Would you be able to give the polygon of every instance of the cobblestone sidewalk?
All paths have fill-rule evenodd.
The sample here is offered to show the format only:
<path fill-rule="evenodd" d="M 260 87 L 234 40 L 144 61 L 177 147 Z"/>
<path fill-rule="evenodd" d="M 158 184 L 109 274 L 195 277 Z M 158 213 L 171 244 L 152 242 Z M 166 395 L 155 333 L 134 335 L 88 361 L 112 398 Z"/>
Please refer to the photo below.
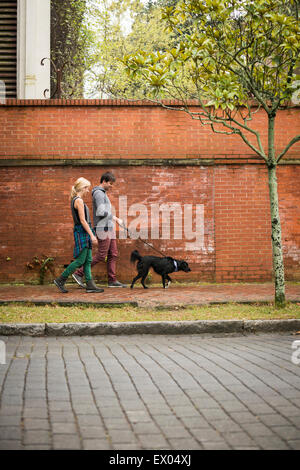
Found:
<path fill-rule="evenodd" d="M 151 335 L 79 337 L 59 338 L 1 337 L 6 349 L 6 364 L 0 364 L 0 449 L 176 449 L 300 449 L 300 366 L 292 362 L 292 344 L 298 337 L 291 335 L 271 334 L 227 337 L 189 336 L 155 336 Z"/>

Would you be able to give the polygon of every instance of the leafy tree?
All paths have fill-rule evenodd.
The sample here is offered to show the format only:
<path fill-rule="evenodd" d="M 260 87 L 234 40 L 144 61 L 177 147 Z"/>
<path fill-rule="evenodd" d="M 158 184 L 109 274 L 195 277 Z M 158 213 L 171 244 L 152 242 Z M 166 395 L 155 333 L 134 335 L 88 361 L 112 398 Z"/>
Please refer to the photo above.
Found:
<path fill-rule="evenodd" d="M 170 32 L 178 38 L 178 46 L 151 53 L 142 50 L 123 58 L 129 73 L 132 77 L 142 76 L 157 101 L 168 109 L 177 109 L 163 103 L 162 98 L 169 97 L 179 99 L 182 103 L 181 109 L 202 123 L 210 126 L 214 132 L 229 135 L 236 134 L 265 162 L 268 172 L 271 218 L 273 265 L 275 284 L 275 305 L 285 304 L 285 287 L 276 172 L 277 166 L 292 145 L 300 140 L 300 134 L 294 137 L 281 152 L 276 153 L 274 148 L 275 122 L 278 110 L 292 106 L 291 97 L 295 93 L 296 79 L 295 70 L 300 51 L 299 4 L 299 0 L 181 0 L 175 4 L 162 8 L 162 18 Z M 261 131 L 253 128 L 252 117 L 260 108 L 265 113 L 268 123 L 268 143 L 265 149 L 262 142 Z M 200 108 L 197 112 L 189 107 L 188 98 L 197 98 Z"/>
<path fill-rule="evenodd" d="M 169 44 L 170 35 L 161 24 L 160 10 L 157 6 L 150 3 L 146 5 L 140 0 L 88 0 L 87 7 L 87 28 L 91 36 L 87 53 L 88 71 L 86 75 L 87 87 L 89 96 L 128 98 L 145 98 L 146 83 L 142 77 L 130 78 L 126 72 L 126 68 L 120 59 L 125 55 L 131 54 L 138 48 L 142 48 L 150 53 L 156 51 Z"/>
<path fill-rule="evenodd" d="M 168 0 L 150 1 L 146 4 L 141 0 L 81 0 L 77 1 L 67 0 L 63 3 L 59 0 L 51 0 L 51 56 L 53 63 L 51 70 L 51 91 L 54 92 L 56 87 L 56 69 L 62 69 L 62 98 L 70 97 L 77 98 L 84 96 L 102 98 L 112 97 L 125 98 L 143 98 L 149 95 L 145 81 L 141 76 L 134 79 L 130 78 L 126 72 L 126 68 L 120 59 L 125 55 L 133 53 L 138 47 L 150 53 L 157 51 L 176 42 L 166 30 L 161 22 L 160 5 L 175 5 L 178 0 Z"/>
<path fill-rule="evenodd" d="M 84 17 L 86 10 L 86 0 L 63 0 L 51 0 L 51 57 L 52 61 L 51 70 L 51 95 L 56 90 L 57 82 L 56 70 L 61 70 L 61 97 L 64 98 L 79 98 L 83 96 L 84 82 L 84 72 L 86 68 L 85 58 L 87 45 L 90 40 L 90 34 L 84 23 Z"/>

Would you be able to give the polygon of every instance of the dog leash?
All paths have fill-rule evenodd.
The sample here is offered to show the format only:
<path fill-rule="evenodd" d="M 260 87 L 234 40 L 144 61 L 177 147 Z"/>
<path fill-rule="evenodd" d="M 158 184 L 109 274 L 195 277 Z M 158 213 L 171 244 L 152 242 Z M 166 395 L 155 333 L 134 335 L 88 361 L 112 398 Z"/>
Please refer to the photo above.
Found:
<path fill-rule="evenodd" d="M 136 240 L 140 240 L 142 242 L 146 245 L 147 245 L 155 251 L 164 257 L 166 257 L 167 256 L 160 251 L 144 240 L 139 236 Z M 121 225 L 121 227 L 125 229 L 128 233 L 131 238 L 131 234 L 129 230 L 125 225 Z"/>

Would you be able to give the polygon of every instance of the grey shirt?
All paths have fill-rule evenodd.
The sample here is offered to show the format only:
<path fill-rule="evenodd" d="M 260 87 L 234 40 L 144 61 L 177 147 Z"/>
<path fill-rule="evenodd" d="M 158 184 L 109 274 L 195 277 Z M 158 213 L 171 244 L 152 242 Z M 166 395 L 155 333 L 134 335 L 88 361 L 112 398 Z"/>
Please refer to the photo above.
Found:
<path fill-rule="evenodd" d="M 114 228 L 114 223 L 112 217 L 112 210 L 110 201 L 107 195 L 105 190 L 101 186 L 97 186 L 92 189 L 93 205 L 93 215 L 94 229 L 102 231 L 112 231 Z"/>

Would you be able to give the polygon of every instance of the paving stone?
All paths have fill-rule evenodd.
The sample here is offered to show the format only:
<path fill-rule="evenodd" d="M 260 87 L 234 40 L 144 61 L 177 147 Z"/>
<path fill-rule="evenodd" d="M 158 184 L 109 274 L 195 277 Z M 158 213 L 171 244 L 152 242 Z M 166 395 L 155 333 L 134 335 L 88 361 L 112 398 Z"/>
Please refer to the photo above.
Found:
<path fill-rule="evenodd" d="M 195 416 L 196 413 L 197 415 L 197 411 L 195 408 L 188 406 L 174 406 L 173 409 L 177 416 L 182 417 Z"/>
<path fill-rule="evenodd" d="M 151 434 L 160 433 L 159 427 L 152 422 L 143 422 L 141 423 L 137 423 L 133 424 L 134 433 L 135 432 L 139 434 Z"/>
<path fill-rule="evenodd" d="M 2 417 L 3 416 L 21 416 L 22 410 L 22 406 L 16 406 L 8 405 L 4 407 L 2 406 L 1 405 L 0 414 L 0 421 Z"/>
<path fill-rule="evenodd" d="M 88 438 L 95 439 L 101 439 L 106 438 L 106 432 L 103 426 L 97 426 L 91 425 L 89 426 L 80 426 L 80 432 L 83 438 L 86 439 L 90 439 Z"/>
<path fill-rule="evenodd" d="M 24 421 L 23 426 L 24 424 L 24 429 L 29 430 L 49 430 L 49 423 L 47 419 L 38 419 L 40 418 L 33 419 L 29 418 L 25 418 Z"/>
<path fill-rule="evenodd" d="M 245 423 L 241 425 L 246 432 L 252 436 L 273 436 L 274 438 L 274 432 L 269 428 L 263 424 L 258 422 L 256 423 Z"/>
<path fill-rule="evenodd" d="M 98 414 L 98 410 L 97 410 L 96 406 L 91 406 L 83 404 L 79 404 L 81 405 L 76 405 L 75 410 L 76 414 L 79 415 L 93 415 Z"/>
<path fill-rule="evenodd" d="M 240 424 L 247 423 L 255 423 L 259 422 L 258 417 L 251 413 L 247 411 L 243 412 L 234 412 L 230 413 L 230 415 L 234 421 L 235 421 Z"/>
<path fill-rule="evenodd" d="M 0 416 L 0 427 L 3 426 L 20 426 L 21 422 L 21 416 L 9 415 L 8 416 L 4 415 L 5 416 Z"/>
<path fill-rule="evenodd" d="M 173 335 L 142 336 L 138 335 L 120 336 L 44 337 L 22 337 L 21 357 L 13 359 L 10 369 L 0 369 L 0 387 L 2 373 L 7 374 L 0 413 L 0 448 L 52 449 L 114 449 L 118 450 L 157 449 L 299 449 L 300 412 L 298 397 L 300 398 L 300 368 L 292 368 L 289 353 L 293 336 L 286 333 L 273 333 L 253 336 Z M 25 393 L 26 399 L 24 411 L 22 400 L 28 362 L 26 356 L 33 346 L 35 353 L 27 378 Z M 48 349 L 47 395 L 44 381 L 38 379 L 44 376 L 46 342 Z M 84 361 L 85 369 L 79 359 L 77 347 Z M 95 358 L 94 347 L 103 366 Z M 66 376 L 62 356 L 67 364 Z M 92 387 L 86 377 L 85 370 L 91 381 Z"/>
<path fill-rule="evenodd" d="M 255 441 L 252 440 L 246 433 L 242 432 L 224 432 L 222 434 L 225 440 L 233 447 L 239 447 L 239 448 L 247 446 L 255 446 Z"/>
<path fill-rule="evenodd" d="M 127 411 L 127 415 L 130 422 L 131 421 L 133 423 L 143 422 L 147 422 L 151 421 L 151 419 L 148 413 L 144 411 Z"/>
<path fill-rule="evenodd" d="M 143 449 L 165 449 L 169 446 L 166 440 L 163 435 L 155 434 L 150 434 L 146 435 L 142 434 L 143 435 L 138 435 L 139 440 L 140 440 L 143 447 Z"/>
<path fill-rule="evenodd" d="M 127 444 L 122 444 L 124 443 L 113 445 L 113 449 L 120 451 L 121 450 L 141 450 L 142 448 L 142 446 L 136 442 L 135 443 Z M 168 446 L 163 449 L 169 449 L 169 447 Z"/>
<path fill-rule="evenodd" d="M 271 429 L 283 439 L 285 440 L 289 440 L 298 439 L 299 437 L 299 433 L 300 431 L 294 427 L 290 426 L 272 426 L 272 428 Z"/>
<path fill-rule="evenodd" d="M 206 428 L 209 426 L 208 421 L 203 418 L 200 416 L 190 416 L 186 417 L 181 417 L 181 421 L 185 424 L 187 428 L 195 429 L 200 428 Z"/>
<path fill-rule="evenodd" d="M 34 445 L 35 444 L 31 444 L 29 445 L 24 445 L 24 450 L 51 450 L 51 445 L 44 444 L 40 444 Z"/>
<path fill-rule="evenodd" d="M 222 401 L 222 409 L 223 407 L 225 411 L 230 412 L 246 412 L 247 410 L 246 406 L 237 400 L 233 401 Z"/>
<path fill-rule="evenodd" d="M 7 440 L 1 439 L 1 435 L 0 438 L 0 450 L 22 450 L 23 448 L 23 447 L 20 440 Z"/>
<path fill-rule="evenodd" d="M 265 437 L 259 436 L 257 437 L 253 437 L 253 438 L 260 447 L 264 450 L 286 450 L 290 449 L 289 445 L 279 438 L 275 437 Z"/>
<path fill-rule="evenodd" d="M 170 407 L 166 405 L 165 406 L 157 405 L 153 404 L 155 405 L 149 405 L 151 409 L 151 414 L 154 415 L 169 415 L 170 413 Z"/>
<path fill-rule="evenodd" d="M 48 431 L 38 430 L 25 430 L 24 433 L 24 443 L 25 445 L 44 444 L 50 444 L 51 441 L 50 436 Z"/>
<path fill-rule="evenodd" d="M 163 432 L 165 436 L 167 439 L 176 438 L 188 438 L 190 437 L 190 433 L 182 426 L 178 427 L 180 426 L 172 427 L 174 426 L 170 427 L 163 427 Z"/>
<path fill-rule="evenodd" d="M 46 408 L 29 408 L 25 407 L 24 412 L 24 417 L 31 418 L 39 418 L 43 419 L 44 418 L 46 419 L 48 415 L 48 412 Z"/>
<path fill-rule="evenodd" d="M 7 405 L 12 406 L 13 406 L 17 405 L 22 406 L 23 400 L 22 396 L 12 395 L 6 396 L 8 395 L 5 395 L 3 396 L 1 401 L 2 407 L 6 407 Z"/>
<path fill-rule="evenodd" d="M 105 417 L 112 418 L 110 417 L 118 418 L 122 418 L 124 417 L 124 413 L 120 407 L 113 407 L 111 406 L 107 407 L 103 407 L 103 405 L 100 409 L 101 416 L 102 415 L 105 419 Z M 132 412 L 127 412 L 130 413 Z M 132 413 L 134 413 L 133 411 Z"/>
<path fill-rule="evenodd" d="M 287 442 L 290 447 L 294 450 L 300 450 L 300 439 L 296 439 L 298 440 L 290 440 Z"/>
<path fill-rule="evenodd" d="M 20 440 L 21 438 L 21 428 L 18 426 L 0 426 L 0 439 L 3 440 Z"/>
<path fill-rule="evenodd" d="M 79 424 L 79 425 L 86 426 L 90 425 L 93 426 L 102 426 L 102 422 L 100 417 L 97 415 L 78 415 L 77 419 Z"/>
<path fill-rule="evenodd" d="M 52 422 L 51 424 L 52 428 L 52 432 L 55 434 L 76 434 L 77 430 L 75 423 L 70 423 L 56 422 Z"/>
<path fill-rule="evenodd" d="M 254 415 L 274 414 L 274 408 L 270 407 L 267 403 L 262 403 L 264 404 L 246 402 L 245 404 L 247 408 L 248 408 L 252 411 Z"/>
<path fill-rule="evenodd" d="M 227 441 L 213 441 L 211 442 L 207 441 L 202 443 L 204 450 L 231 450 L 232 448 L 225 442 Z"/>
<path fill-rule="evenodd" d="M 261 416 L 260 414 L 260 419 L 262 422 L 268 426 L 274 426 L 278 425 L 279 426 L 289 425 L 289 420 L 284 417 L 278 414 L 270 414 L 266 415 L 262 414 Z"/>
<path fill-rule="evenodd" d="M 170 438 L 169 441 L 172 449 L 175 450 L 197 450 L 202 449 L 202 446 L 195 439 L 191 438 L 186 439 L 182 438 Z"/>
<path fill-rule="evenodd" d="M 134 441 L 136 441 L 136 438 L 133 432 L 131 431 L 117 430 L 116 428 L 115 430 L 111 429 L 109 432 L 109 436 L 110 438 L 113 442 L 117 441 L 121 443 L 131 443 Z"/>
<path fill-rule="evenodd" d="M 60 434 L 54 434 L 53 437 L 53 446 L 54 450 L 78 450 L 82 448 L 81 446 L 80 439 L 77 435 L 73 435 L 67 434 L 66 435 Z"/>
<path fill-rule="evenodd" d="M 201 444 L 206 441 L 208 441 L 212 442 L 215 440 L 217 441 L 222 439 L 221 433 L 211 428 L 203 428 L 199 429 L 193 429 L 193 434 Z"/>
<path fill-rule="evenodd" d="M 281 407 L 277 406 L 277 411 L 284 416 L 288 418 L 296 415 L 299 416 L 299 408 L 291 405 L 287 406 Z"/>
<path fill-rule="evenodd" d="M 106 427 L 109 429 L 113 429 L 128 430 L 130 429 L 130 425 L 126 419 L 114 418 L 104 418 L 104 422 Z"/>
<path fill-rule="evenodd" d="M 180 425 L 180 422 L 177 417 L 172 415 L 170 411 L 169 415 L 154 415 L 153 418 L 156 423 L 161 426 L 173 426 Z M 182 419 L 184 422 L 184 419 L 191 419 L 194 417 L 189 417 L 187 418 L 183 417 Z"/>
<path fill-rule="evenodd" d="M 112 448 L 111 447 L 108 441 L 105 439 L 99 440 L 101 439 L 83 439 L 83 449 L 86 450 L 109 450 Z"/>
<path fill-rule="evenodd" d="M 51 422 L 55 422 L 57 423 L 61 422 L 66 423 L 73 423 L 75 418 L 74 419 L 74 415 L 72 411 L 51 411 L 50 409 L 50 418 Z M 78 415 L 78 419 L 80 416 L 81 415 Z"/>
<path fill-rule="evenodd" d="M 227 418 L 227 414 L 221 409 L 217 408 L 211 408 L 207 409 L 202 409 L 201 412 L 203 414 L 204 418 L 208 420 L 209 421 L 226 419 Z"/>
<path fill-rule="evenodd" d="M 242 430 L 241 426 L 229 418 L 225 420 L 223 419 L 219 420 L 215 420 L 213 423 L 214 426 L 217 430 L 218 431 L 222 433 L 227 432 L 238 432 L 242 431 Z"/>

